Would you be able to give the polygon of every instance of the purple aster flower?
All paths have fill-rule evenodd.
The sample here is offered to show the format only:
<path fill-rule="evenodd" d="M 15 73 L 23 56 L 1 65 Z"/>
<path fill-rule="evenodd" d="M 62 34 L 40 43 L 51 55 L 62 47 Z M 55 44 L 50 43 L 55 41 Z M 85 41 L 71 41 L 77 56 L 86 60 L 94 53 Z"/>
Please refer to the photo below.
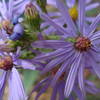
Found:
<path fill-rule="evenodd" d="M 75 22 L 76 23 L 77 23 L 78 15 L 78 11 L 77 4 L 75 4 L 75 2 L 77 0 L 66 0 L 68 8 L 68 13 L 69 11 L 70 15 Z M 59 11 L 55 11 L 57 12 L 48 12 L 48 14 L 52 19 L 53 17 L 53 21 L 61 26 L 66 26 L 66 22 L 65 22 L 64 18 Z M 100 2 L 92 3 L 91 4 L 92 0 L 86 0 L 86 3 L 85 8 L 86 12 L 93 10 L 95 8 L 99 7 L 100 6 Z M 48 34 L 55 33 L 57 30 L 51 26 L 48 26 L 50 25 L 46 22 L 44 22 L 41 26 L 41 28 L 49 27 L 48 28 L 44 30 L 44 33 Z M 95 18 L 95 17 L 86 16 L 86 21 L 91 23 L 91 21 L 92 23 Z M 50 1 L 52 0 L 48 0 L 48 5 L 49 3 L 51 4 L 55 3 L 54 4 L 57 9 L 56 0 Z M 74 3 L 74 6 L 71 5 L 73 5 Z M 63 27 L 66 28 L 68 27 Z"/>
<path fill-rule="evenodd" d="M 16 36 L 19 40 L 19 37 L 21 37 L 23 33 L 23 29 L 22 25 L 19 25 L 20 23 L 18 21 L 19 18 L 23 13 L 25 9 L 26 4 L 27 4 L 31 1 L 27 0 L 16 0 L 18 1 L 14 0 L 9 0 L 8 2 L 4 0 L 2 0 L 0 3 L 0 11 L 1 17 L 0 15 L 1 19 L 0 21 L 1 25 L 1 29 L 2 33 L 1 31 L 2 37 L 4 36 L 5 37 L 9 37 L 13 40 L 15 40 L 15 38 Z M 16 25 L 17 23 L 18 25 Z"/>
<path fill-rule="evenodd" d="M 0 77 L 0 100 L 3 100 L 3 96 L 5 88 L 6 83 L 8 80 L 9 92 L 9 100 L 14 100 L 16 97 L 16 100 L 27 100 L 27 98 L 22 82 L 19 74 L 16 68 L 28 69 L 33 70 L 35 69 L 35 66 L 31 63 L 27 61 L 18 59 L 20 54 L 20 46 L 15 54 L 13 53 L 0 52 L 0 57 L 1 55 L 0 62 L 0 70 L 1 68 L 0 72 L 2 72 L 2 75 Z"/>
<path fill-rule="evenodd" d="M 65 99 L 64 92 L 65 84 L 66 84 L 65 80 L 66 74 L 65 72 L 63 73 L 62 74 L 59 78 L 56 83 L 52 88 L 52 84 L 51 86 L 53 78 L 54 77 L 57 71 L 58 70 L 60 69 L 55 68 L 53 69 L 47 74 L 48 76 L 41 81 L 35 86 L 30 95 L 30 97 L 32 93 L 37 92 L 37 94 L 35 98 L 35 100 L 38 100 L 41 95 L 46 92 L 47 89 L 51 87 L 52 89 L 50 100 L 56 100 L 60 99 L 58 100 L 63 100 Z M 84 100 L 84 98 L 81 91 L 80 90 L 77 84 L 77 79 L 73 88 L 73 93 L 71 93 L 70 97 L 67 99 L 72 100 L 73 100 L 77 97 L 74 96 L 76 95 L 79 100 Z M 95 94 L 99 93 L 100 91 L 99 89 L 97 89 L 93 82 L 86 80 L 84 81 L 85 85 L 85 88 L 88 93 Z"/>
<path fill-rule="evenodd" d="M 60 68 L 59 69 L 54 77 L 52 82 L 52 86 L 53 86 L 57 83 L 56 82 L 62 74 L 62 73 L 67 71 L 68 75 L 66 80 L 65 91 L 64 93 L 66 97 L 69 97 L 71 93 L 74 86 L 75 80 L 78 77 L 79 88 L 85 96 L 84 81 L 83 73 L 85 68 L 91 69 L 100 79 L 100 68 L 98 63 L 96 62 L 99 61 L 100 61 L 100 55 L 99 57 L 100 50 L 97 46 L 98 41 L 100 38 L 100 31 L 96 31 L 96 28 L 97 26 L 100 22 L 100 14 L 96 16 L 94 21 L 87 27 L 85 25 L 86 18 L 85 15 L 85 1 L 83 0 L 79 0 L 79 7 L 78 26 L 74 23 L 69 14 L 67 8 L 61 0 L 56 0 L 57 6 L 63 16 L 68 27 L 68 30 L 65 29 L 57 24 L 53 21 L 46 15 L 42 13 L 41 12 L 41 17 L 47 22 L 60 32 L 60 33 L 64 35 L 64 39 L 58 40 L 48 40 L 38 41 L 34 43 L 33 42 L 33 47 L 42 48 L 50 48 L 54 50 L 56 50 L 55 51 L 45 54 L 39 56 L 34 59 L 37 60 L 42 60 L 40 61 L 46 60 L 50 60 L 48 64 L 47 64 L 42 72 L 43 73 L 49 72 L 51 70 L 56 67 L 56 66 L 61 64 Z M 77 28 L 78 27 L 78 30 Z"/>

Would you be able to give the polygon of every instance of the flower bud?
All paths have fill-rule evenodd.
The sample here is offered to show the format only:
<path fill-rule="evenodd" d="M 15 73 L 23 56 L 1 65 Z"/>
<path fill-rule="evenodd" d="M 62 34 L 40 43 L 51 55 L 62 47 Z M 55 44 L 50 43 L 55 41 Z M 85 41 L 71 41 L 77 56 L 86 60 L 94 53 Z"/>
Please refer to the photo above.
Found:
<path fill-rule="evenodd" d="M 38 16 L 38 12 L 35 6 L 31 3 L 30 3 L 26 5 L 25 12 L 25 16 L 30 19 L 31 18 L 36 18 Z"/>
<path fill-rule="evenodd" d="M 26 4 L 25 14 L 24 12 L 25 20 L 25 25 L 26 23 L 28 27 L 29 25 L 28 29 L 33 29 L 32 32 L 33 30 L 36 31 L 40 29 L 40 20 L 41 22 L 40 18 L 39 13 L 36 7 L 34 7 L 36 6 L 31 3 L 30 2 L 27 6 Z"/>
<path fill-rule="evenodd" d="M 13 33 L 10 37 L 11 40 L 17 40 L 21 38 L 24 32 L 24 29 L 21 24 L 16 24 L 13 30 Z"/>

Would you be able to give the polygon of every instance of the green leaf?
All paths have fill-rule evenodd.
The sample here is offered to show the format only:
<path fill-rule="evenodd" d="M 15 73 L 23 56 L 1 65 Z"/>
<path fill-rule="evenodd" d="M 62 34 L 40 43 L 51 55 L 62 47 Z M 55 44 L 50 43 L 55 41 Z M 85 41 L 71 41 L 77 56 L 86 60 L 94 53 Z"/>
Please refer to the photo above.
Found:
<path fill-rule="evenodd" d="M 23 78 L 24 76 L 23 80 L 25 88 L 27 92 L 27 93 L 32 89 L 34 84 L 38 77 L 39 73 L 40 72 L 36 71 L 26 70 L 28 71 L 23 71 Z"/>

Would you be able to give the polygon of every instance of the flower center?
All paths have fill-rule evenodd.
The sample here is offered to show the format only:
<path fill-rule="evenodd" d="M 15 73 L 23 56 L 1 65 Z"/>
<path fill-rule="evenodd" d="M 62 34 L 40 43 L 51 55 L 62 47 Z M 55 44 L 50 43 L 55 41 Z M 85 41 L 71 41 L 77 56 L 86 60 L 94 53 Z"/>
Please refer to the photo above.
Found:
<path fill-rule="evenodd" d="M 69 13 L 72 18 L 74 21 L 77 20 L 78 16 L 78 11 L 76 7 L 75 6 L 71 8 L 69 8 Z"/>
<path fill-rule="evenodd" d="M 87 51 L 91 46 L 91 42 L 88 38 L 84 37 L 78 37 L 77 36 L 76 41 L 74 45 L 75 48 L 79 51 Z"/>
<path fill-rule="evenodd" d="M 55 68 L 51 70 L 51 74 L 53 78 L 57 72 L 59 69 L 60 68 Z M 64 80 L 65 74 L 65 72 L 63 73 L 62 74 L 59 78 L 59 80 Z"/>
<path fill-rule="evenodd" d="M 11 70 L 13 66 L 13 61 L 11 56 L 7 56 L 0 58 L 0 69 L 7 70 L 5 71 L 10 70 Z"/>
<path fill-rule="evenodd" d="M 8 34 L 12 34 L 13 30 L 13 26 L 11 22 L 8 20 L 3 20 L 2 23 L 2 27 L 6 30 Z"/>

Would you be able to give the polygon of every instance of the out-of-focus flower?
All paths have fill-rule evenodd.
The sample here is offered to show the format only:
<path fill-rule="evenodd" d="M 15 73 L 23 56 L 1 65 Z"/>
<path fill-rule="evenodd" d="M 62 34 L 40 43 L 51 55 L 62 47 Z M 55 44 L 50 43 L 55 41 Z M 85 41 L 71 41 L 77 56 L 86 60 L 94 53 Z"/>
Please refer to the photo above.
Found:
<path fill-rule="evenodd" d="M 99 57 L 100 50 L 97 46 L 98 41 L 100 38 L 100 31 L 96 31 L 96 29 L 98 25 L 100 22 L 100 14 L 96 16 L 94 21 L 87 28 L 85 22 L 86 24 L 85 9 L 85 1 L 83 0 L 79 0 L 79 11 L 78 28 L 77 30 L 77 25 L 75 24 L 74 23 L 68 12 L 68 10 L 67 8 L 61 0 L 56 0 L 57 6 L 64 18 L 65 22 L 66 23 L 67 23 L 68 28 L 67 30 L 57 24 L 49 18 L 46 14 L 42 13 L 41 12 L 41 17 L 49 24 L 53 26 L 56 30 L 62 34 L 63 34 L 63 39 L 59 40 L 48 40 L 38 41 L 34 43 L 33 42 L 33 47 L 42 48 L 49 48 L 55 50 L 55 51 L 41 55 L 35 58 L 35 60 L 45 61 L 46 60 L 50 60 L 48 64 L 47 64 L 42 72 L 43 73 L 44 73 L 48 72 L 54 68 L 58 65 L 61 64 L 60 68 L 59 69 L 54 77 L 52 82 L 51 82 L 53 86 L 57 83 L 56 82 L 62 74 L 64 72 L 68 71 L 68 76 L 66 79 L 65 92 L 64 92 L 66 97 L 69 97 L 71 93 L 74 86 L 75 80 L 78 76 L 78 81 L 80 90 L 82 91 L 83 95 L 85 95 L 84 80 L 83 73 L 85 68 L 87 68 L 93 70 L 96 75 L 100 78 L 100 68 L 98 63 L 96 62 L 99 61 L 100 61 L 100 55 Z M 90 62 L 92 63 L 89 63 Z"/>
<path fill-rule="evenodd" d="M 31 63 L 27 61 L 19 59 L 20 53 L 20 47 L 18 47 L 18 49 L 16 53 L 10 53 L 0 52 L 0 58 L 1 56 L 0 61 L 0 72 L 2 72 L 2 75 L 0 77 L 0 100 L 3 100 L 3 96 L 5 88 L 6 83 L 8 80 L 9 90 L 9 100 L 14 100 L 16 97 L 16 100 L 27 100 L 27 98 L 23 85 L 18 72 L 16 68 L 23 69 L 35 70 L 35 66 Z"/>
<path fill-rule="evenodd" d="M 65 98 L 64 94 L 64 90 L 66 82 L 65 79 L 66 81 L 66 74 L 65 72 L 63 73 L 62 74 L 59 78 L 54 86 L 52 87 L 52 82 L 53 78 L 56 74 L 58 70 L 58 68 L 55 68 L 53 69 L 48 73 L 46 78 L 45 78 L 36 85 L 30 95 L 30 97 L 32 93 L 37 92 L 37 94 L 35 98 L 35 100 L 38 100 L 41 95 L 46 92 L 48 88 L 52 88 L 52 90 L 51 96 L 50 100 L 59 100 L 57 99 L 61 100 L 64 100 Z M 70 98 L 69 96 L 68 100 L 74 100 L 71 98 L 78 98 L 78 100 L 84 100 L 84 98 L 81 91 L 80 90 L 78 86 L 77 80 L 76 79 L 75 84 L 73 88 L 73 93 L 71 93 Z M 84 81 L 85 85 L 85 89 L 88 93 L 95 94 L 99 93 L 100 91 L 99 89 L 97 89 L 93 82 L 86 80 Z M 77 97 L 74 96 L 76 95 Z"/>
<path fill-rule="evenodd" d="M 77 23 L 78 17 L 79 16 L 78 11 L 79 10 L 76 3 L 74 2 L 77 0 L 66 0 L 67 5 L 66 6 L 68 7 L 68 11 L 70 15 L 75 22 L 76 23 Z M 64 26 L 62 27 L 67 28 L 66 24 L 67 24 L 64 19 L 64 18 L 59 11 L 61 10 L 53 12 L 48 12 L 48 14 L 53 20 L 53 21 L 61 26 Z M 92 0 L 86 0 L 86 3 L 85 8 L 86 12 L 90 11 L 100 6 L 100 2 L 91 3 Z M 46 22 L 45 22 L 41 25 L 41 29 L 42 27 L 44 29 L 45 27 L 44 33 L 45 32 L 47 34 L 51 34 L 56 32 L 57 30 L 51 26 Z M 53 3 L 54 5 L 54 7 L 57 8 L 56 1 L 57 0 L 48 0 L 47 3 L 52 5 Z M 95 18 L 95 17 L 86 16 L 86 21 L 91 23 L 91 21 L 92 23 Z"/>
<path fill-rule="evenodd" d="M 17 30 L 16 34 L 14 30 L 16 29 L 14 27 L 16 26 L 18 28 L 19 25 L 15 26 L 17 25 L 15 24 L 18 24 L 18 19 L 23 13 L 25 9 L 26 4 L 27 4 L 31 1 L 27 0 L 20 0 L 14 1 L 16 0 L 10 0 L 6 2 L 7 1 L 3 0 L 0 2 L 0 11 L 1 17 L 0 15 L 1 19 L 0 21 L 1 27 L 1 31 L 4 31 L 0 33 L 1 34 L 5 37 L 6 36 L 7 37 L 11 37 L 9 36 L 14 37 L 16 35 L 18 38 L 18 34 L 23 34 L 18 32 L 20 31 Z M 22 26 L 20 24 L 20 30 Z M 13 34 L 14 34 L 14 36 L 10 36 Z"/>

